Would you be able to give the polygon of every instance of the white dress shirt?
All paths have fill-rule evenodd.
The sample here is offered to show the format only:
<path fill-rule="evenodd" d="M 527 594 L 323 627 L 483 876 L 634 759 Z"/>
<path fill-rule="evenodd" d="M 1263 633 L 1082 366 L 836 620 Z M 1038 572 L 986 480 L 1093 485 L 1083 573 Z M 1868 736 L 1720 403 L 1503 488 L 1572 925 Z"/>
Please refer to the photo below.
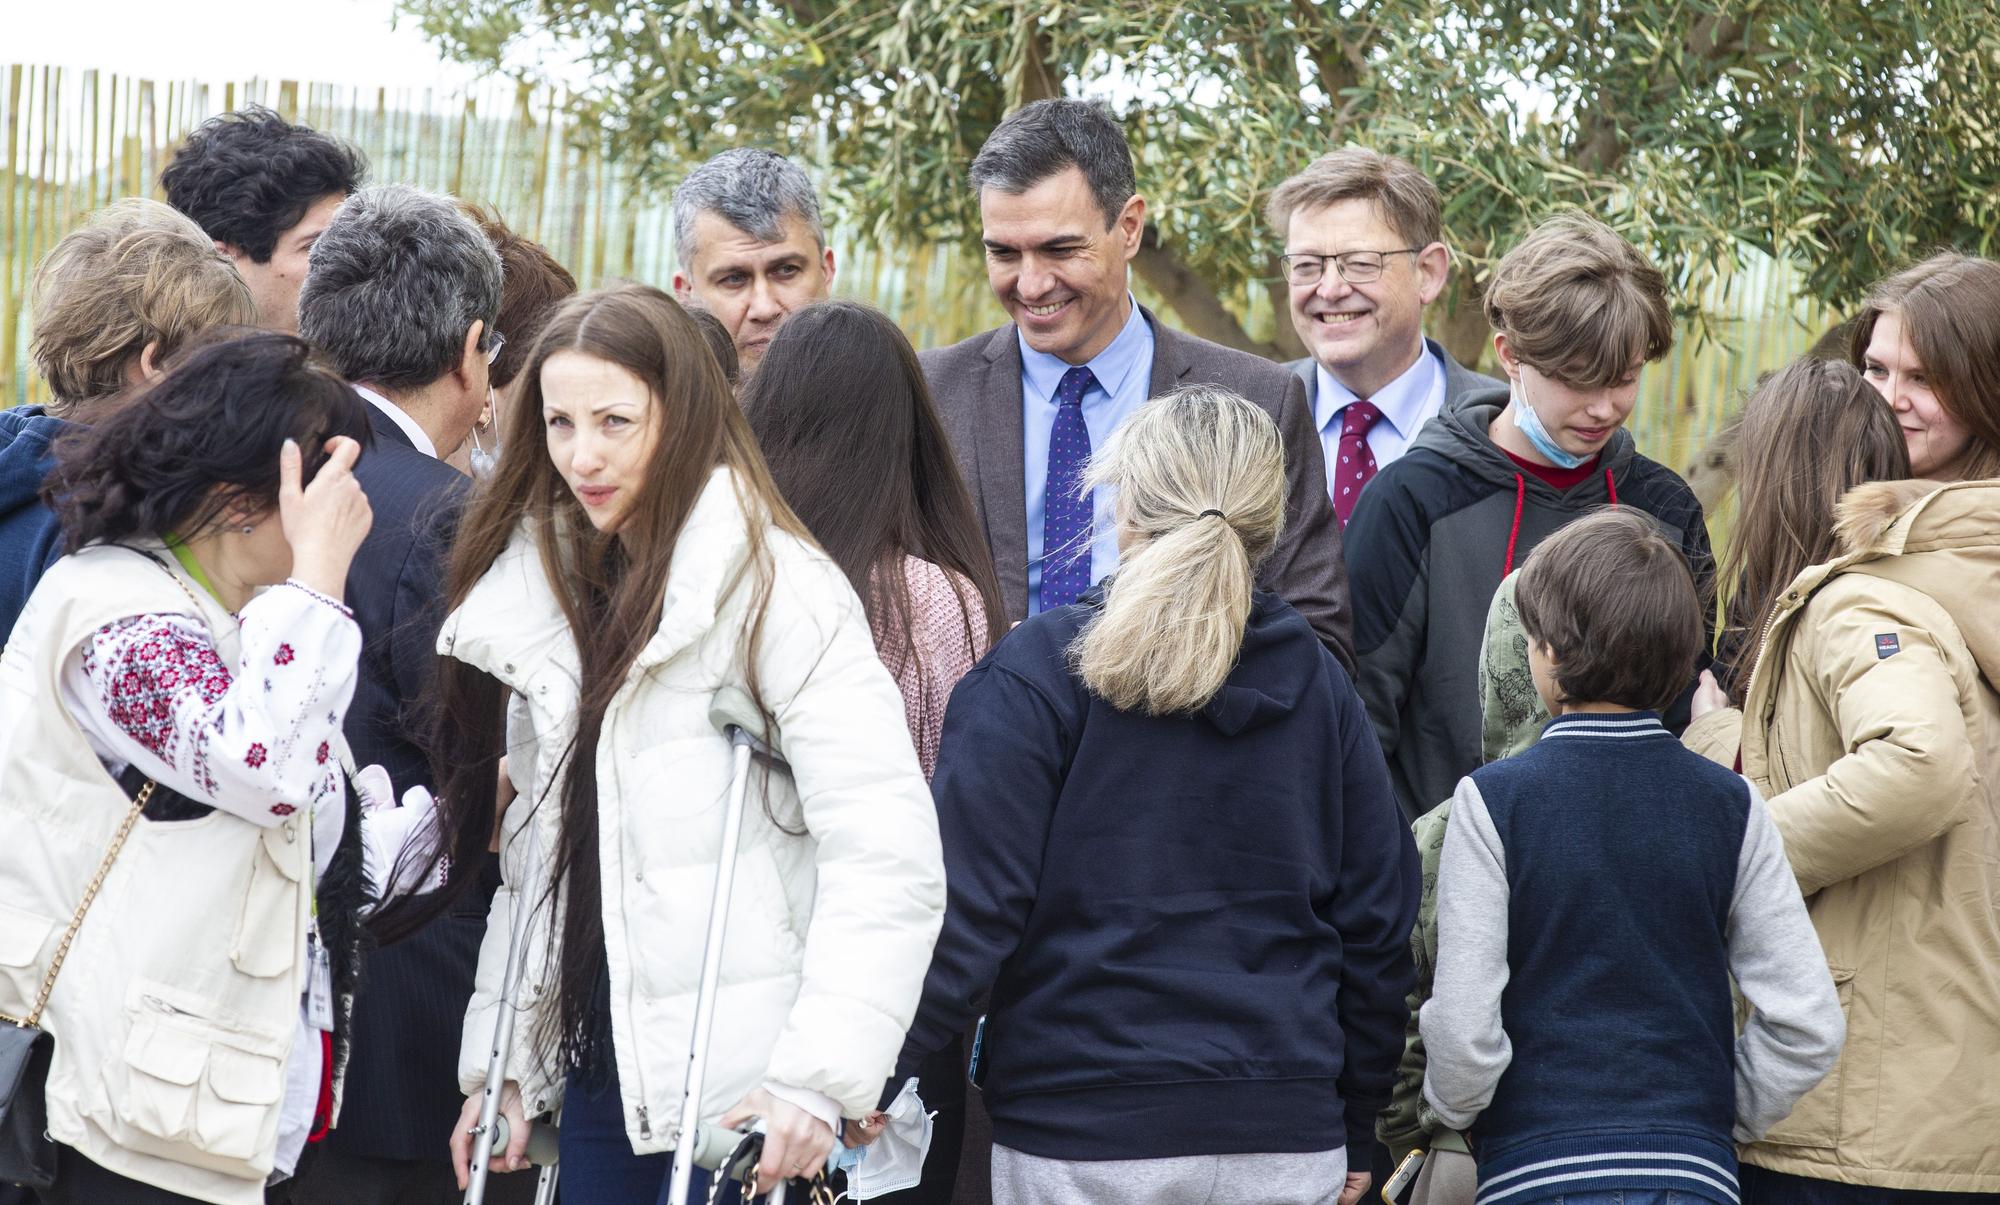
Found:
<path fill-rule="evenodd" d="M 392 420 L 405 434 L 417 450 L 434 459 L 439 458 L 439 454 L 433 442 L 416 421 L 394 402 L 381 394 L 365 386 L 354 385 L 356 392 Z"/>
<path fill-rule="evenodd" d="M 1426 347 L 1409 369 L 1369 399 L 1384 416 L 1368 432 L 1366 439 L 1379 470 L 1400 457 L 1414 440 L 1421 427 L 1441 410 L 1445 394 L 1445 373 L 1442 363 Z M 1331 494 L 1345 407 L 1356 399 L 1354 392 L 1338 382 L 1323 365 L 1318 365 L 1314 415 L 1325 453 L 1329 490 Z"/>

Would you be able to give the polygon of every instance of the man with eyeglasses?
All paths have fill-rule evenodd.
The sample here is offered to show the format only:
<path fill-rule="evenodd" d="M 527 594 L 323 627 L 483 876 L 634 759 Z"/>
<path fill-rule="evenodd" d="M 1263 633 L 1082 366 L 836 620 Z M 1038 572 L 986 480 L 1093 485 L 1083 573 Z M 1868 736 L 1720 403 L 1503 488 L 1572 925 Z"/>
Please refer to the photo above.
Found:
<path fill-rule="evenodd" d="M 1423 310 L 1444 291 L 1451 259 L 1439 237 L 1441 199 L 1433 182 L 1405 160 L 1352 146 L 1324 155 L 1274 190 L 1266 214 L 1284 241 L 1283 269 L 1289 286 L 1291 321 L 1310 354 L 1290 365 L 1304 383 L 1325 453 L 1329 498 L 1345 526 L 1365 485 L 1379 469 L 1400 456 L 1426 421 L 1467 393 L 1501 383 L 1462 367 L 1422 331 Z"/>
<path fill-rule="evenodd" d="M 340 204 L 312 247 L 298 303 L 300 331 L 367 402 L 373 441 L 353 470 L 373 510 L 373 525 L 351 564 L 345 597 L 364 636 L 359 678 L 343 729 L 358 765 L 382 765 L 397 792 L 432 783 L 426 744 L 445 562 L 469 480 L 443 460 L 465 443 L 489 397 L 489 367 L 501 350 L 502 262 L 480 227 L 448 197 L 403 185 L 362 188 Z M 489 858 L 478 891 L 408 939 L 372 952 L 353 1005 L 340 1122 L 300 1165 L 289 1205 L 383 1205 L 458 1201 L 447 1143 L 461 1102 L 456 1067 L 460 1032 L 498 864 Z M 525 1201 L 534 1186 L 495 1182 L 502 1201 Z"/>

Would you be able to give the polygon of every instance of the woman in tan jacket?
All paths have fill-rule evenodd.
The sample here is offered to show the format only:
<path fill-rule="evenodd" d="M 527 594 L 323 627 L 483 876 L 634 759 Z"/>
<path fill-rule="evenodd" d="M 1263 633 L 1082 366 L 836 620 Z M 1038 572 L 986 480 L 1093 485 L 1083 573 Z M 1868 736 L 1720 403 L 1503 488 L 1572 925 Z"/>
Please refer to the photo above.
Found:
<path fill-rule="evenodd" d="M 1837 1068 L 1765 1140 L 1742 1150 L 1744 1205 L 1884 1202 L 1925 1193 L 2000 1195 L 2000 632 L 1994 596 L 2000 584 L 2000 482 L 1860 481 L 1906 475 L 1893 441 L 1908 436 L 1884 423 L 1846 365 L 1796 365 L 1761 389 L 1745 413 L 1744 452 L 1768 471 L 1746 472 L 1743 525 L 1727 579 L 1748 596 L 1732 604 L 1730 617 L 1763 617 L 1734 661 L 1740 713 L 1708 689 L 1685 738 L 1691 747 L 1742 770 L 1767 797 L 1824 948 L 1848 1019 L 1848 1040 Z"/>

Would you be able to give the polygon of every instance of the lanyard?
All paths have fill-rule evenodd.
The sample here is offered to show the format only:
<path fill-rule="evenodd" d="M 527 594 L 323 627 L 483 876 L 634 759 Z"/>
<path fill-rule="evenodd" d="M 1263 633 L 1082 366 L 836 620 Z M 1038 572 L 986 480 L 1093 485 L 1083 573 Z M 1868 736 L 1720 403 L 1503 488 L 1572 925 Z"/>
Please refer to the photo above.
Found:
<path fill-rule="evenodd" d="M 164 538 L 164 543 L 185 571 L 220 605 L 221 599 L 208 577 L 182 539 L 175 534 L 169 533 Z M 224 611 L 230 609 L 224 604 Z"/>
<path fill-rule="evenodd" d="M 330 955 L 320 937 L 317 908 L 317 877 L 311 849 L 313 811 L 309 808 L 306 813 L 306 826 L 308 840 L 309 888 L 308 963 L 306 1002 L 309 1023 L 329 1034 L 333 1028 Z M 163 541 L 186 573 L 226 610 L 212 584 L 196 559 L 180 537 L 169 532 Z"/>

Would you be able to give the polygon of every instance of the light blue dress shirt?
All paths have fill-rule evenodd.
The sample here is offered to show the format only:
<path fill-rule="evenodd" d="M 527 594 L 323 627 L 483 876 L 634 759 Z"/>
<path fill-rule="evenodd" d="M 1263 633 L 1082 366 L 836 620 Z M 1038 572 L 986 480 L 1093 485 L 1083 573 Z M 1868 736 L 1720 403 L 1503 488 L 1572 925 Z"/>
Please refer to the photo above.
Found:
<path fill-rule="evenodd" d="M 1021 341 L 1028 592 L 1029 614 L 1040 613 L 1047 464 L 1050 442 L 1058 408 L 1054 397 L 1063 374 L 1073 366 L 1054 355 L 1033 350 L 1016 330 Z M 1087 364 L 1098 382 L 1082 398 L 1083 416 L 1093 452 L 1100 451 L 1118 426 L 1148 399 L 1155 338 L 1137 303 L 1128 293 L 1129 318 L 1115 339 Z M 1119 562 L 1110 488 L 1100 488 L 1094 498 L 1090 580 L 1094 583 L 1113 572 Z"/>
<path fill-rule="evenodd" d="M 1370 428 L 1365 438 L 1379 471 L 1400 457 L 1414 441 L 1421 427 L 1441 410 L 1445 394 L 1445 372 L 1442 363 L 1426 344 L 1412 366 L 1369 400 L 1381 411 L 1383 419 Z M 1355 393 L 1335 380 L 1323 365 L 1317 367 L 1318 383 L 1314 398 L 1314 416 L 1325 454 L 1329 495 L 1332 491 L 1345 407 L 1356 399 Z"/>

